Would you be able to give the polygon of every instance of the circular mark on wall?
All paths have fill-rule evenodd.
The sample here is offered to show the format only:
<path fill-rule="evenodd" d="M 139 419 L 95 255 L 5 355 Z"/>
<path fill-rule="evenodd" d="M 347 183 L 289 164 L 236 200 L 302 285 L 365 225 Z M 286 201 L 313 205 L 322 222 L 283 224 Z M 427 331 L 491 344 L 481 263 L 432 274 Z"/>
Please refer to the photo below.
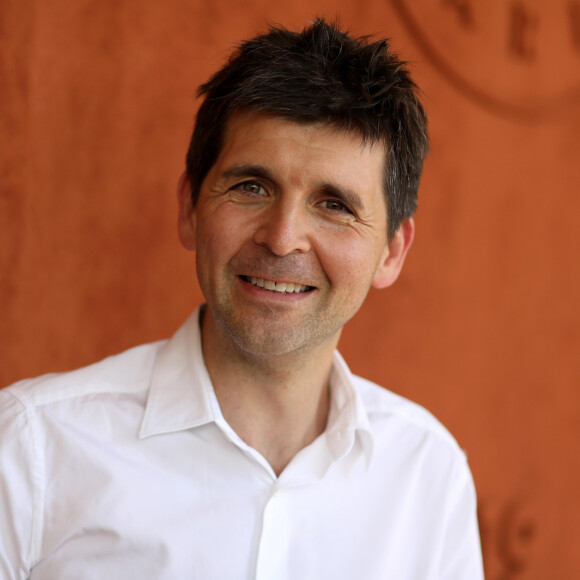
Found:
<path fill-rule="evenodd" d="M 489 0 L 485 2 L 474 0 L 391 0 L 400 17 L 430 62 L 456 89 L 479 105 L 492 112 L 526 121 L 541 120 L 568 106 L 580 102 L 580 0 L 554 0 L 550 2 L 539 2 L 532 0 Z"/>

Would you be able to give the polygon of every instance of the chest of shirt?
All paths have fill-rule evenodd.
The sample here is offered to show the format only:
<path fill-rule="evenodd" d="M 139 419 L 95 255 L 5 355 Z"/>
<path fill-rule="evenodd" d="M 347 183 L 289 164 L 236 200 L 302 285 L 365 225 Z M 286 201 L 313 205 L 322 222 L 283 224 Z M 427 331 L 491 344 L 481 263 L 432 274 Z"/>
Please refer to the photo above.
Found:
<path fill-rule="evenodd" d="M 31 580 L 140 577 L 160 580 L 182 578 L 258 579 L 383 578 L 394 577 L 426 580 L 436 564 L 439 537 L 435 530 L 445 519 L 445 497 L 437 495 L 449 482 L 433 480 L 429 461 L 417 460 L 427 442 L 405 441 L 398 432 L 378 439 L 377 456 L 368 470 L 362 454 L 354 452 L 331 463 L 323 436 L 295 459 L 278 479 L 254 455 L 233 444 L 215 424 L 138 440 L 133 429 L 122 432 L 95 429 L 94 422 L 90 429 L 66 428 L 54 431 L 45 451 L 45 490 L 41 555 L 31 576 Z M 413 546 L 422 558 L 409 553 L 409 546 Z M 327 470 L 310 469 L 328 462 Z M 62 456 L 72 458 L 67 464 L 58 459 Z M 114 447 L 106 439 L 115 436 Z M 380 461 L 389 456 L 389 464 Z M 389 454 L 382 447 L 391 446 Z"/>

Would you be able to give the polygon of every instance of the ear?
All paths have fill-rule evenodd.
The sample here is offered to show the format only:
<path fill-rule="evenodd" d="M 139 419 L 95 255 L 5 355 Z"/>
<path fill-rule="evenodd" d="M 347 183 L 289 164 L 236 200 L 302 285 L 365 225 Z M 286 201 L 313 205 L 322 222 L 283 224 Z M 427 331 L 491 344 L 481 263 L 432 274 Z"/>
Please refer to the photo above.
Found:
<path fill-rule="evenodd" d="M 179 180 L 177 189 L 179 210 L 178 219 L 178 230 L 179 238 L 183 246 L 188 250 L 195 251 L 196 245 L 196 216 L 192 201 L 190 181 L 184 171 Z"/>
<path fill-rule="evenodd" d="M 394 283 L 398 276 L 402 268 L 407 253 L 413 241 L 415 230 L 414 220 L 411 217 L 400 226 L 390 242 L 386 246 L 376 271 L 372 282 L 372 286 L 379 289 L 388 287 Z"/>

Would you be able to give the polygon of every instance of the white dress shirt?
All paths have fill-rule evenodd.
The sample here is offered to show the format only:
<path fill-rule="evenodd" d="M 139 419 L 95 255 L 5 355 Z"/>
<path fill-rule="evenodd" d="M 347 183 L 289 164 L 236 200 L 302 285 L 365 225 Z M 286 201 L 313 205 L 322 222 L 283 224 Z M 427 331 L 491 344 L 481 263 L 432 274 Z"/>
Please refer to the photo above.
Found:
<path fill-rule="evenodd" d="M 202 357 L 197 310 L 171 340 L 140 346 L 80 370 L 22 381 L 0 392 L 0 578 L 43 580 L 214 580 L 479 580 L 483 578 L 472 479 L 463 453 L 446 430 L 424 409 L 351 373 L 337 352 L 331 376 L 331 405 L 326 432 L 296 455 L 278 478 L 260 453 L 244 443 L 224 420 Z"/>

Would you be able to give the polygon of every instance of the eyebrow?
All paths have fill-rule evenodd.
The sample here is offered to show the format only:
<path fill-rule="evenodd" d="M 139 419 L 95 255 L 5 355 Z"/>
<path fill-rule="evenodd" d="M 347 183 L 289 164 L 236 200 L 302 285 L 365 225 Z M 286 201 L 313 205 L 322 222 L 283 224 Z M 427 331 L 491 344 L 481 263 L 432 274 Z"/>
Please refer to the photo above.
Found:
<path fill-rule="evenodd" d="M 331 197 L 338 199 L 344 203 L 354 211 L 360 211 L 364 210 L 364 204 L 360 195 L 352 189 L 340 187 L 332 183 L 324 182 L 317 184 L 315 189 Z M 277 183 L 274 174 L 266 167 L 262 165 L 252 164 L 236 165 L 224 171 L 223 177 L 228 178 L 246 178 L 250 177 L 267 180 L 273 183 Z"/>
<path fill-rule="evenodd" d="M 341 201 L 354 211 L 360 211 L 364 210 L 364 204 L 360 195 L 354 191 L 350 189 L 341 188 L 329 183 L 323 183 L 317 188 L 327 195 L 335 198 Z"/>
<path fill-rule="evenodd" d="M 224 170 L 223 176 L 227 178 L 255 177 L 273 182 L 275 181 L 273 174 L 265 167 L 261 165 L 247 164 L 233 166 L 225 171 Z"/>

